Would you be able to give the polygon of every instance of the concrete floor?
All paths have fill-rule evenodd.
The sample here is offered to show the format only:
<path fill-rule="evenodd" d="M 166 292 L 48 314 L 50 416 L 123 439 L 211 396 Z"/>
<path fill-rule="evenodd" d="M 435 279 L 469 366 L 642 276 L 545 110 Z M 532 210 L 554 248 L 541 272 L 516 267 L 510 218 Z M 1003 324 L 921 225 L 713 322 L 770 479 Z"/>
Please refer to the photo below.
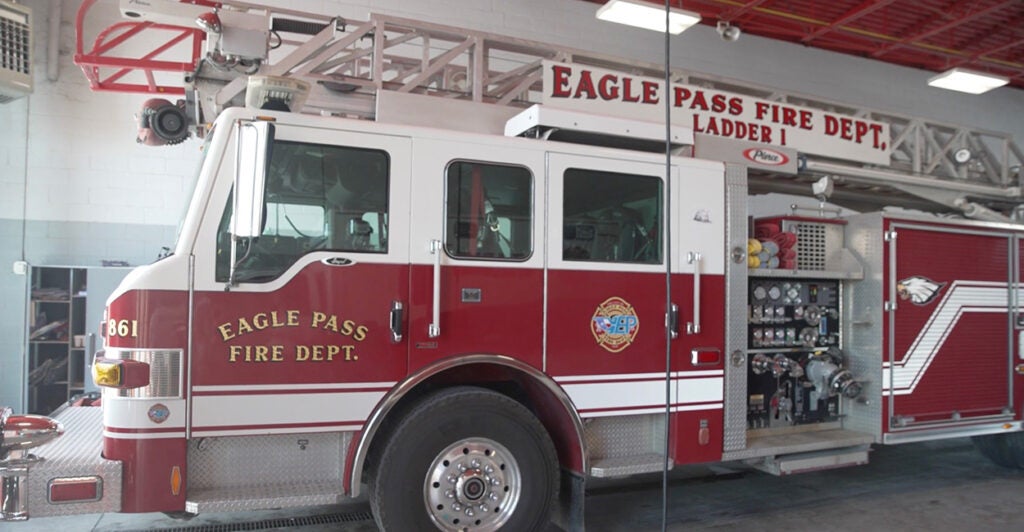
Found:
<path fill-rule="evenodd" d="M 972 532 L 1024 530 L 1024 514 L 1021 510 L 1024 471 L 999 468 L 980 455 L 967 438 L 878 448 L 871 455 L 871 465 L 778 478 L 758 472 L 723 468 L 689 468 L 673 472 L 669 484 L 668 530 L 725 530 L 760 531 L 798 530 L 862 532 L 866 530 L 906 531 L 927 530 L 968 530 Z M 358 501 L 342 506 L 232 514 L 204 514 L 185 521 L 172 519 L 160 514 L 133 515 L 110 514 L 34 519 L 24 523 L 0 523 L 0 530 L 13 532 L 183 529 L 208 525 L 242 524 L 275 519 L 268 529 L 283 530 L 368 532 L 375 530 L 366 502 Z M 613 482 L 590 482 L 586 503 L 586 520 L 590 531 L 644 531 L 661 529 L 661 476 L 653 475 Z M 352 521 L 297 526 L 295 518 L 343 513 Z M 242 529 L 223 525 L 221 531 Z"/>

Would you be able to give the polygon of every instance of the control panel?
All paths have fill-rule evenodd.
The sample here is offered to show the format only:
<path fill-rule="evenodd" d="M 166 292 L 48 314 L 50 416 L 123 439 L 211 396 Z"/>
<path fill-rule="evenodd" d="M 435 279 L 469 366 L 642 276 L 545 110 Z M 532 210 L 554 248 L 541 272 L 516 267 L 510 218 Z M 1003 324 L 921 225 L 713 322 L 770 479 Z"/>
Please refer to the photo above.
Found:
<path fill-rule="evenodd" d="M 832 421 L 839 418 L 839 396 L 854 397 L 860 393 L 860 386 L 843 366 L 840 332 L 841 287 L 838 281 L 821 279 L 783 279 L 750 277 L 748 294 L 748 428 L 755 429 Z"/>

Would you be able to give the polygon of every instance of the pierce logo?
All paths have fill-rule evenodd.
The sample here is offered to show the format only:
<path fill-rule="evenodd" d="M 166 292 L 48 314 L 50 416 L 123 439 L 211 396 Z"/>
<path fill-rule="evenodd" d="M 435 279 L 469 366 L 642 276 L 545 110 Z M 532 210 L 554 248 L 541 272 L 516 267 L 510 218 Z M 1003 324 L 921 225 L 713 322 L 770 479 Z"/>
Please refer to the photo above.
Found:
<path fill-rule="evenodd" d="M 766 148 L 751 148 L 742 152 L 744 157 L 753 162 L 764 165 L 779 166 L 784 165 L 789 162 L 789 157 L 778 151 Z"/>
<path fill-rule="evenodd" d="M 633 307 L 623 299 L 618 297 L 612 297 L 599 304 L 591 320 L 591 331 L 598 345 L 610 352 L 617 353 L 628 347 L 635 340 L 639 327 L 639 319 Z"/>

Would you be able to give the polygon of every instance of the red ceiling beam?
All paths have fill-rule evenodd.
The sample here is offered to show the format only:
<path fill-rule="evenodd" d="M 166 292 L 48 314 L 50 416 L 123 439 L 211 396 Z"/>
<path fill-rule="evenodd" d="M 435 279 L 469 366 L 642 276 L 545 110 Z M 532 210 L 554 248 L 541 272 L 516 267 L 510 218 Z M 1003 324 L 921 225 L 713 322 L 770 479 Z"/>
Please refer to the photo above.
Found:
<path fill-rule="evenodd" d="M 993 48 L 984 50 L 974 53 L 968 57 L 951 62 L 948 66 L 950 68 L 961 66 L 965 64 L 971 63 L 983 57 L 988 56 L 1019 47 L 1024 46 L 1024 38 L 1023 38 Z"/>
<path fill-rule="evenodd" d="M 867 15 L 877 10 L 893 3 L 896 0 L 866 0 L 859 5 L 849 10 L 837 19 L 831 22 L 826 26 L 821 27 L 808 34 L 800 42 L 805 44 L 848 23 Z"/>
<path fill-rule="evenodd" d="M 768 0 L 752 0 L 741 6 L 729 11 L 723 11 L 719 13 L 718 18 L 723 21 L 730 22 L 754 9 L 767 1 Z"/>
<path fill-rule="evenodd" d="M 899 48 L 914 44 L 916 42 L 951 29 L 966 22 L 988 15 L 1019 3 L 1020 0 L 1006 0 L 1000 3 L 990 6 L 987 8 L 960 16 L 949 22 L 901 39 L 872 53 L 870 57 L 877 58 Z"/>

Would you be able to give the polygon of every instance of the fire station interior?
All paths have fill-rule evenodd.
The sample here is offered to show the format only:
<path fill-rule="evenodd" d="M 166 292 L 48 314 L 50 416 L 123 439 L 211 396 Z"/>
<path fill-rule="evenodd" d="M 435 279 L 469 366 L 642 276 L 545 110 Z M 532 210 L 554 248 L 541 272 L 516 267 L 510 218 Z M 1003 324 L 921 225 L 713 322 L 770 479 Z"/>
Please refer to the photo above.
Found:
<path fill-rule="evenodd" d="M 0 0 L 0 299 L 0 530 L 572 530 L 1021 528 L 1018 495 L 1024 482 L 1024 187 L 1024 2 L 999 0 L 839 0 L 827 3 L 784 0 L 383 0 L 253 1 L 159 0 Z M 963 74 L 983 79 L 981 89 L 951 86 Z"/>

